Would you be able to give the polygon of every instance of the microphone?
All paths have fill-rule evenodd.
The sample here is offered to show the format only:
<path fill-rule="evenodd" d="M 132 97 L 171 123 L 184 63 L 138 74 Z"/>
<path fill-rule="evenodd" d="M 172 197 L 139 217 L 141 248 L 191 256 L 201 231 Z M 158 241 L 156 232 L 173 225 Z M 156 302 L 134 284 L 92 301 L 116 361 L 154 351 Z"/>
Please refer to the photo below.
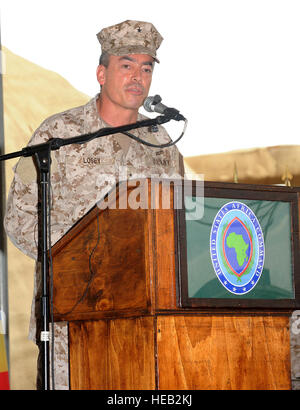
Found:
<path fill-rule="evenodd" d="M 165 105 L 161 103 L 162 99 L 159 95 L 154 95 L 156 96 L 148 96 L 145 100 L 143 105 L 144 109 L 148 112 L 156 112 L 167 116 L 177 121 L 183 120 L 183 121 L 187 120 L 179 113 L 179 111 L 173 108 L 170 108 Z"/>

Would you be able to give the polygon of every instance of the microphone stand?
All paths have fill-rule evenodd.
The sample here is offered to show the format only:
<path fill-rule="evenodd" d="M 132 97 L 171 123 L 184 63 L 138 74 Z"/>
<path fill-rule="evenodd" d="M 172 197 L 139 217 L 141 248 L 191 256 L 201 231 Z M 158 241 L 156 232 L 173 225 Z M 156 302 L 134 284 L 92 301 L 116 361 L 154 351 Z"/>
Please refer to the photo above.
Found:
<path fill-rule="evenodd" d="M 51 151 L 59 149 L 60 147 L 72 144 L 81 144 L 86 143 L 94 139 L 113 134 L 120 133 L 144 127 L 156 126 L 167 122 L 173 119 L 180 120 L 173 112 L 166 115 L 162 115 L 155 118 L 136 122 L 137 123 L 116 127 L 111 127 L 101 129 L 93 133 L 86 134 L 66 139 L 56 138 L 51 139 L 46 142 L 32 146 L 27 146 L 20 151 L 0 156 L 0 161 L 6 160 L 22 156 L 26 157 L 30 156 L 34 156 L 37 168 L 40 200 L 40 211 L 38 208 L 38 226 L 39 230 L 38 253 L 41 262 L 42 280 L 42 295 L 41 299 L 42 305 L 42 328 L 40 338 L 42 344 L 43 366 L 42 382 L 43 390 L 50 390 L 49 352 L 50 333 L 49 330 L 49 286 L 48 281 L 49 267 L 47 243 L 48 229 L 48 206 L 50 199 L 48 196 L 48 190 L 50 181 Z"/>

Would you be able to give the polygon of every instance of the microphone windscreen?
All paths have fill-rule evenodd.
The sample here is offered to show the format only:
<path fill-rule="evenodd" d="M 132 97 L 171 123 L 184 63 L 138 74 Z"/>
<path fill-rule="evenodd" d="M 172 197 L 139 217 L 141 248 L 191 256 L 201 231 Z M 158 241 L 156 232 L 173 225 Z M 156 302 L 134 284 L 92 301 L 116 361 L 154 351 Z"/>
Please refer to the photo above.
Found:
<path fill-rule="evenodd" d="M 143 105 L 144 109 L 148 112 L 152 112 L 154 111 L 151 107 L 153 104 L 154 97 L 150 96 L 148 96 L 144 101 Z"/>

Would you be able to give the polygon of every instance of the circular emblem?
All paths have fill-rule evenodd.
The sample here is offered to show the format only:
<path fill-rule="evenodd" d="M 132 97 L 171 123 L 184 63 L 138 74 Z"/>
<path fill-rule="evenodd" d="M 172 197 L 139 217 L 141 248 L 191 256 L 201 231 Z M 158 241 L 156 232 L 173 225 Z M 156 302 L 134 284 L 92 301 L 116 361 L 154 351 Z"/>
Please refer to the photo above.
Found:
<path fill-rule="evenodd" d="M 226 204 L 219 210 L 212 224 L 210 238 L 210 250 L 212 265 L 217 276 L 222 285 L 230 292 L 236 295 L 242 295 L 248 293 L 254 288 L 261 276 L 263 270 L 265 251 L 263 233 L 258 220 L 254 213 L 248 206 L 241 202 L 234 201 Z"/>

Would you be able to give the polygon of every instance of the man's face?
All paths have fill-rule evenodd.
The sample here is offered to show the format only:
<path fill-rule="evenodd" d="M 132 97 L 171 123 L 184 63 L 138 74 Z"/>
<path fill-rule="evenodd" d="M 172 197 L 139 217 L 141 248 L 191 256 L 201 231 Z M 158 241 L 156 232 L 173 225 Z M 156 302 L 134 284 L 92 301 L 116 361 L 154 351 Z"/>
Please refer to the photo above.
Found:
<path fill-rule="evenodd" d="M 119 56 L 110 55 L 109 64 L 107 68 L 101 65 L 97 68 L 97 79 L 101 86 L 101 94 L 102 98 L 106 103 L 113 104 L 115 108 L 119 108 L 137 111 L 148 94 L 151 83 L 154 63 L 154 59 L 150 56 L 142 54 L 129 54 L 131 55 Z"/>

